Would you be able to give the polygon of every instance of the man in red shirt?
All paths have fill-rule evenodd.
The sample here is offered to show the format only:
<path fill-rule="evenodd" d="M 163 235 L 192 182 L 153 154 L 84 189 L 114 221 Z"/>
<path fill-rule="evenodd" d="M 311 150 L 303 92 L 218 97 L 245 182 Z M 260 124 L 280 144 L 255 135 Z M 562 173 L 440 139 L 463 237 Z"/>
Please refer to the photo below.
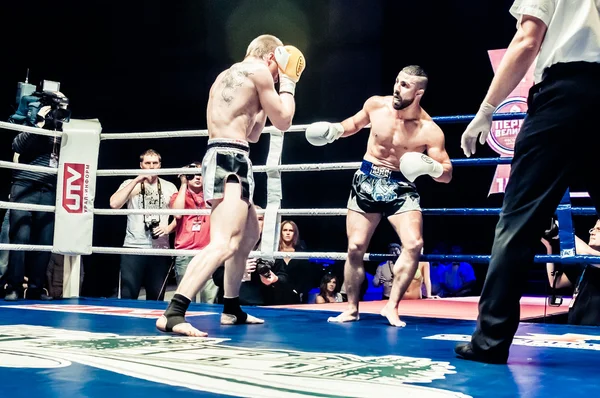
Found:
<path fill-rule="evenodd" d="M 175 231 L 175 249 L 188 250 L 192 250 L 203 249 L 210 241 L 210 217 L 207 215 L 177 215 L 175 218 L 177 223 Z M 193 168 L 189 174 L 179 175 L 181 183 L 179 191 L 171 197 L 170 206 L 173 209 L 206 209 L 207 207 L 204 200 L 201 170 L 201 162 L 194 162 L 186 167 Z M 200 292 L 200 302 L 209 303 L 214 303 L 216 299 L 218 288 L 210 278 Z M 177 256 L 175 259 L 175 273 L 178 286 L 183 277 L 189 263 L 193 257 L 191 256 Z"/>

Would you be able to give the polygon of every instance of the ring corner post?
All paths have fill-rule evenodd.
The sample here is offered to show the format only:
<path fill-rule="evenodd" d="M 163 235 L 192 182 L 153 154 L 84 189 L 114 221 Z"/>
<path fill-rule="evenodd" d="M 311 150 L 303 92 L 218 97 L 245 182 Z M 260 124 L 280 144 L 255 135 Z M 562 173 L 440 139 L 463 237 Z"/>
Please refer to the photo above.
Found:
<path fill-rule="evenodd" d="M 58 168 L 54 234 L 52 252 L 65 255 L 63 275 L 63 297 L 78 297 L 80 293 L 80 277 L 81 255 L 91 254 L 92 248 L 94 212 L 94 203 L 96 184 L 96 177 L 99 152 L 101 125 L 97 119 L 89 120 L 71 119 L 69 123 L 64 123 L 62 134 Z"/>

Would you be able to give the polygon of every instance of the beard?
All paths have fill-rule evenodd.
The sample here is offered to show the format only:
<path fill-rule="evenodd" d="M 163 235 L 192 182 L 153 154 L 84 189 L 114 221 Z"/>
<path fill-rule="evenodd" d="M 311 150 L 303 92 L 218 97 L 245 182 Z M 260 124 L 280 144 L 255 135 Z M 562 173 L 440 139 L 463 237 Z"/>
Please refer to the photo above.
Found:
<path fill-rule="evenodd" d="M 398 96 L 394 96 L 393 99 L 393 105 L 394 109 L 399 110 L 405 109 L 409 106 L 414 102 L 414 98 L 413 98 L 409 100 L 405 100 Z"/>

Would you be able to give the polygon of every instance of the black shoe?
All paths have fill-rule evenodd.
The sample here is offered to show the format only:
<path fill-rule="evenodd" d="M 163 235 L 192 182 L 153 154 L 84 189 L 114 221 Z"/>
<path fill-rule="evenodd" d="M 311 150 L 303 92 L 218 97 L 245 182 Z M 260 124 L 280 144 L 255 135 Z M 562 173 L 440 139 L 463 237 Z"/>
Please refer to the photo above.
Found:
<path fill-rule="evenodd" d="M 5 301 L 17 301 L 19 298 L 19 294 L 15 291 L 9 291 L 5 296 Z"/>
<path fill-rule="evenodd" d="M 506 364 L 508 359 L 508 354 L 502 356 L 498 355 L 491 355 L 476 351 L 471 343 L 462 343 L 456 345 L 454 350 L 458 357 L 463 359 L 468 360 L 486 363 L 493 364 Z"/>
<path fill-rule="evenodd" d="M 29 288 L 31 289 L 26 289 L 24 293 L 24 298 L 29 300 L 33 300 L 50 301 L 54 299 L 46 293 L 48 293 L 48 291 L 44 288 L 45 289 Z"/>
<path fill-rule="evenodd" d="M 53 300 L 53 297 L 50 296 L 44 293 L 43 292 L 40 296 L 39 300 L 44 301 L 49 301 Z"/>

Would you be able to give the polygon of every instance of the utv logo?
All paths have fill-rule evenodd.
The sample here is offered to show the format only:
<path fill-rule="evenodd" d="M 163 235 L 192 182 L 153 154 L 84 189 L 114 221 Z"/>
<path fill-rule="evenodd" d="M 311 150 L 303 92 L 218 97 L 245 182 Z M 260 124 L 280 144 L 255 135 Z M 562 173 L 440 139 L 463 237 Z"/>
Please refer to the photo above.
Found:
<path fill-rule="evenodd" d="M 227 339 L 205 338 L 186 338 L 166 336 L 125 336 L 58 329 L 47 327 L 24 325 L 0 326 L 0 367 L 35 368 L 61 368 L 77 363 L 153 382 L 179 386 L 211 393 L 250 397 L 346 396 L 361 397 L 373 396 L 432 397 L 468 397 L 464 394 L 435 388 L 413 385 L 409 383 L 430 383 L 456 373 L 450 363 L 433 361 L 429 359 L 397 356 L 365 357 L 347 354 L 318 353 L 273 349 L 251 348 L 223 345 Z"/>
<path fill-rule="evenodd" d="M 80 163 L 65 163 L 64 165 L 62 207 L 69 213 L 80 213 L 87 212 L 87 204 L 89 192 L 89 165 Z"/>

